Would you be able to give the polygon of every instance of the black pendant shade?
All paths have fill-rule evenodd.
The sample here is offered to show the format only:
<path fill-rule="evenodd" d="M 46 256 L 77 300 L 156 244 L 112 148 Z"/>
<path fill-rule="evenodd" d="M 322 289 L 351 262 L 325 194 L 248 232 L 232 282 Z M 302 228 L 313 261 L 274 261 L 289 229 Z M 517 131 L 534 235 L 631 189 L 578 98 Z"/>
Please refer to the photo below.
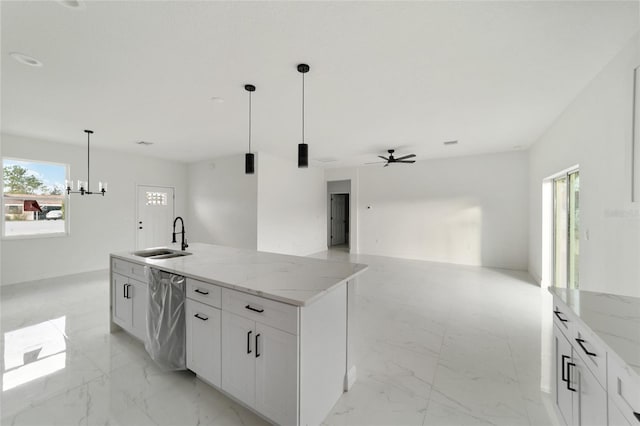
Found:
<path fill-rule="evenodd" d="M 254 163 L 254 154 L 252 153 L 246 153 L 245 156 L 245 174 L 254 174 L 255 170 Z"/>
<path fill-rule="evenodd" d="M 297 67 L 298 72 L 302 73 L 302 143 L 298 144 L 298 168 L 308 168 L 308 144 L 305 143 L 305 93 L 304 76 L 310 69 L 309 65 L 305 64 L 299 64 Z"/>
<path fill-rule="evenodd" d="M 251 119 L 252 115 L 251 106 L 251 95 L 256 89 L 255 85 L 248 84 L 244 86 L 244 87 L 247 92 L 249 92 L 249 152 L 245 154 L 245 174 L 254 174 L 255 170 L 255 157 L 253 153 L 251 153 Z"/>
<path fill-rule="evenodd" d="M 301 168 L 307 168 L 308 166 L 308 144 L 304 143 L 300 143 L 299 145 L 298 143 L 298 167 Z"/>

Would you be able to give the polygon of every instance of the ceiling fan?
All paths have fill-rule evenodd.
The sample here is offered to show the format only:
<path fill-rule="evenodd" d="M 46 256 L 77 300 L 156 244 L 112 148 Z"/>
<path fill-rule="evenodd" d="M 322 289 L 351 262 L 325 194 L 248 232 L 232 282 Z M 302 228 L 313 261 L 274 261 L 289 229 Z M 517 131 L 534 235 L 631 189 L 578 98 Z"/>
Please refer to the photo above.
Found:
<path fill-rule="evenodd" d="M 392 154 L 396 151 L 393 149 L 388 149 L 389 157 L 381 156 L 377 156 L 385 161 L 385 165 L 382 167 L 386 167 L 393 163 L 415 163 L 415 160 L 408 160 L 417 156 L 415 154 L 411 154 L 396 158 Z M 383 162 L 376 162 L 372 163 L 365 163 L 368 164 L 372 164 L 381 163 Z"/>

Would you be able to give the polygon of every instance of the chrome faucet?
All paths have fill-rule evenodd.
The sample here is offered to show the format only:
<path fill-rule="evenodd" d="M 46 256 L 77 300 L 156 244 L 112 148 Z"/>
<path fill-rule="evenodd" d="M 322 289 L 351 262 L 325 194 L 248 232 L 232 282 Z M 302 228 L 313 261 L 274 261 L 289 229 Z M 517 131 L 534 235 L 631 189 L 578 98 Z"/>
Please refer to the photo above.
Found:
<path fill-rule="evenodd" d="M 172 243 L 176 243 L 176 237 L 177 233 L 176 230 L 176 226 L 178 219 L 180 220 L 182 229 L 181 232 L 181 250 L 184 251 L 188 246 L 188 245 L 185 238 L 185 230 L 183 218 L 179 216 L 174 219 L 173 226 L 173 238 Z"/>

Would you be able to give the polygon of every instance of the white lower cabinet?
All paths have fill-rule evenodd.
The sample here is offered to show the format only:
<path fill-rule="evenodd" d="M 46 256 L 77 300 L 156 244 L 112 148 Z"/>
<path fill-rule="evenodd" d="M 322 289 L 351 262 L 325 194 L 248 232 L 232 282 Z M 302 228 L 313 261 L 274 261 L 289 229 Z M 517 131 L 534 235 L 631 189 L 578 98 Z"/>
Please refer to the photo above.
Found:
<path fill-rule="evenodd" d="M 298 388 L 297 364 L 298 354 L 297 336 L 223 310 L 222 315 L 222 389 L 278 424 L 287 425 L 297 424 Z"/>
<path fill-rule="evenodd" d="M 574 425 L 591 426 L 600 426 L 607 425 L 607 393 L 603 385 L 598 382 L 595 376 L 586 365 L 587 360 L 583 360 L 581 355 L 574 354 L 575 374 L 572 370 L 571 378 L 575 380 L 577 390 L 574 394 Z"/>
<path fill-rule="evenodd" d="M 562 418 L 567 425 L 573 425 L 573 395 L 575 388 L 571 386 L 571 381 L 568 377 L 569 369 L 572 365 L 572 348 L 567 339 L 558 328 L 554 325 L 554 337 L 556 374 L 555 387 L 555 402 Z"/>
<path fill-rule="evenodd" d="M 121 327 L 141 340 L 146 340 L 147 293 L 147 285 L 132 278 L 115 273 L 112 274 L 113 316 L 113 321 Z"/>
<path fill-rule="evenodd" d="M 195 373 L 209 383 L 219 387 L 221 383 L 221 313 L 220 309 L 206 305 L 202 303 L 187 299 L 185 311 L 187 355 L 187 368 Z"/>

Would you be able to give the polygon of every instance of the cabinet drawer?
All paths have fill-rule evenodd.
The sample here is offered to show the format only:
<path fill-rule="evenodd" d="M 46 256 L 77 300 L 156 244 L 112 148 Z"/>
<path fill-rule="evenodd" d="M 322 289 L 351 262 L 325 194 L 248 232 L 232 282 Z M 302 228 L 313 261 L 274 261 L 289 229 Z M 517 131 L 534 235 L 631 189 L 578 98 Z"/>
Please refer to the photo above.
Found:
<path fill-rule="evenodd" d="M 211 284 L 189 278 L 186 279 L 187 297 L 189 298 L 217 308 L 221 308 L 221 288 Z"/>
<path fill-rule="evenodd" d="M 640 379 L 636 373 L 616 356 L 610 356 L 608 362 L 608 393 L 609 397 L 628 421 L 632 424 L 640 424 Z M 638 413 L 637 417 L 634 413 Z"/>
<path fill-rule="evenodd" d="M 228 289 L 222 289 L 222 309 L 235 313 L 239 315 L 296 335 L 298 334 L 298 308 L 295 306 Z"/>
<path fill-rule="evenodd" d="M 586 367 L 592 372 L 596 379 L 602 386 L 606 388 L 607 380 L 607 353 L 602 345 L 592 332 L 581 324 L 574 323 L 574 335 L 571 342 L 575 352 L 583 360 Z"/>
<path fill-rule="evenodd" d="M 147 283 L 147 278 L 145 272 L 145 266 L 135 263 L 119 259 L 114 258 L 112 261 L 112 267 L 113 271 L 129 277 L 134 278 L 142 282 Z"/>
<path fill-rule="evenodd" d="M 563 332 L 567 338 L 571 339 L 573 330 L 574 318 L 571 312 L 567 309 L 561 304 L 560 304 L 554 299 L 553 321 L 555 325 L 557 325 L 558 329 Z"/>

